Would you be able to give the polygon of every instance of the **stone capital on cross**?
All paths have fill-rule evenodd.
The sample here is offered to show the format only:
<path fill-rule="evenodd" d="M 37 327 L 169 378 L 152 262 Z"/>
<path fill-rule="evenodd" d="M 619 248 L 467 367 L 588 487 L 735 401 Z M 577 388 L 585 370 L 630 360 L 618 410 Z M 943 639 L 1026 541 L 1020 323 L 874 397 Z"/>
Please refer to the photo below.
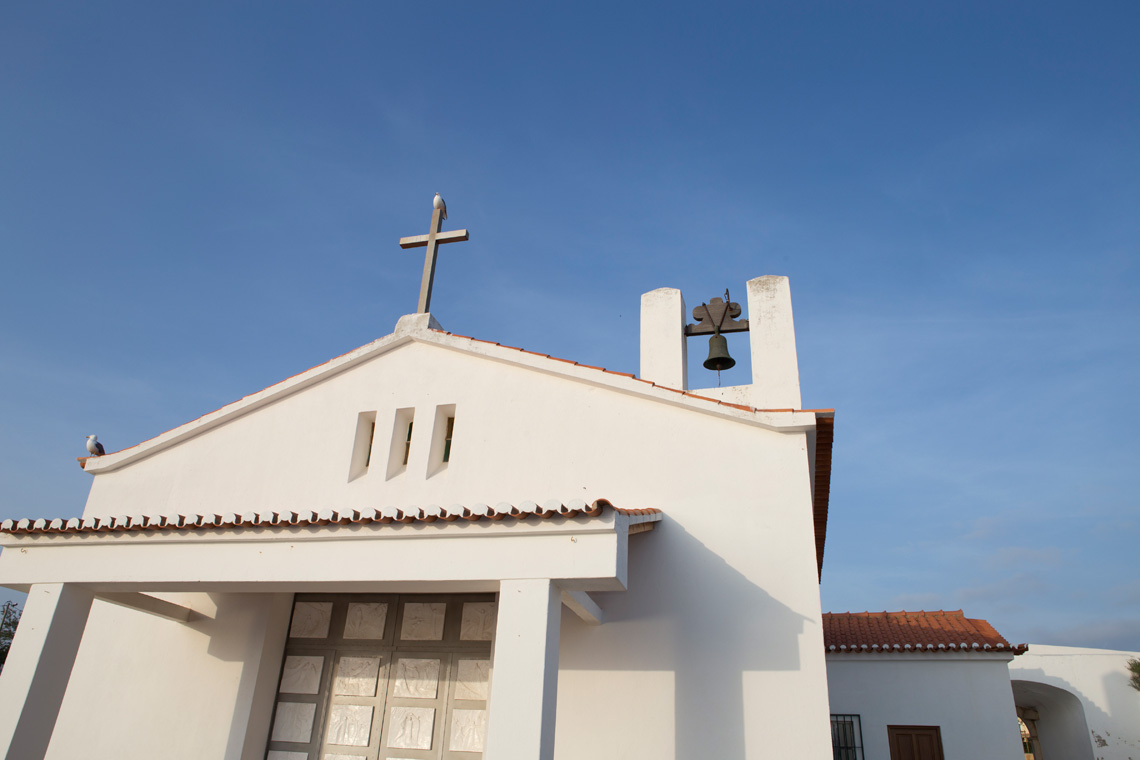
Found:
<path fill-rule="evenodd" d="M 399 242 L 402 249 L 426 247 L 425 260 L 417 313 L 429 313 L 436 261 L 437 248 L 440 244 L 465 241 L 469 239 L 468 231 L 464 229 L 455 231 L 441 232 L 442 222 L 446 215 L 445 208 L 434 208 L 429 234 L 401 238 Z"/>

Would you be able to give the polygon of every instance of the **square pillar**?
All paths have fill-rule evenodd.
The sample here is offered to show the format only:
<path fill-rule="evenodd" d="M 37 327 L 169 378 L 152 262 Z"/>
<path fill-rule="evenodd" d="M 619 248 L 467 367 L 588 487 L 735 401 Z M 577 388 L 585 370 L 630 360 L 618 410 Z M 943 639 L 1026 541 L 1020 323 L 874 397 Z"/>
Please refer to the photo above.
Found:
<path fill-rule="evenodd" d="M 249 648 L 246 653 L 235 706 L 234 721 L 226 751 L 226 758 L 239 757 L 243 760 L 264 760 L 277 693 L 278 684 L 293 609 L 294 595 L 290 593 L 249 595 L 248 604 L 259 612 Z"/>
<path fill-rule="evenodd" d="M 84 631 L 93 598 L 91 593 L 72 584 L 36 584 L 31 587 L 0 681 L 0 748 L 7 760 L 24 760 L 43 757 L 46 753 Z"/>
<path fill-rule="evenodd" d="M 687 345 L 684 330 L 687 316 L 685 304 L 680 290 L 672 288 L 661 288 L 642 295 L 640 317 L 640 378 L 672 389 L 683 390 L 688 389 L 687 368 Z"/>
<path fill-rule="evenodd" d="M 753 406 L 763 409 L 802 409 L 795 337 L 789 279 L 782 276 L 763 276 L 747 282 L 748 317 L 753 378 L 750 399 Z"/>
<path fill-rule="evenodd" d="M 553 760 L 554 744 L 561 611 L 561 591 L 550 579 L 505 580 L 500 584 L 486 743 L 486 760 Z"/>

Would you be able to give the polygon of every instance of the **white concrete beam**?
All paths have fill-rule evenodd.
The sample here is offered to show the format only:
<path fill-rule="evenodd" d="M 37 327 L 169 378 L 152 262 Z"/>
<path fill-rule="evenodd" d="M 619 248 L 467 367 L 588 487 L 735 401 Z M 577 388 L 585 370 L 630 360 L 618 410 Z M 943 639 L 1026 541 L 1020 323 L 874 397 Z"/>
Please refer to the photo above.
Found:
<path fill-rule="evenodd" d="M 0 746 L 7 760 L 26 760 L 45 756 L 85 628 L 93 598 L 90 592 L 70 584 L 36 584 L 31 587 L 0 681 Z"/>
<path fill-rule="evenodd" d="M 100 592 L 95 595 L 100 599 L 109 603 L 180 622 L 186 622 L 192 619 L 196 613 L 191 609 L 145 594 L 134 592 Z"/>
<path fill-rule="evenodd" d="M 437 530 L 408 531 L 415 538 L 383 538 L 370 531 L 375 540 L 345 539 L 307 540 L 317 527 L 273 540 L 242 540 L 242 536 L 219 530 L 218 537 L 173 532 L 148 535 L 142 533 L 46 536 L 18 542 L 19 549 L 0 552 L 0 585 L 13 586 L 36 583 L 80 583 L 99 591 L 143 591 L 154 592 L 201 589 L 208 585 L 236 588 L 236 584 L 271 584 L 258 590 L 270 591 L 309 584 L 365 584 L 381 579 L 390 582 L 496 582 L 508 578 L 549 577 L 581 581 L 592 590 L 621 590 L 625 585 L 627 540 L 610 525 L 607 530 L 591 532 L 588 528 L 572 533 L 457 534 L 441 541 Z"/>
<path fill-rule="evenodd" d="M 562 590 L 562 603 L 586 623 L 592 625 L 600 625 L 604 620 L 604 612 L 585 591 Z"/>
<path fill-rule="evenodd" d="M 687 372 L 687 346 L 684 331 L 687 316 L 685 304 L 680 290 L 672 288 L 661 288 L 642 295 L 640 319 L 640 378 L 666 387 L 683 390 L 688 389 Z"/>
<path fill-rule="evenodd" d="M 747 289 L 750 344 L 753 380 L 751 392 L 751 405 L 761 409 L 801 409 L 801 398 L 789 279 L 781 276 L 763 276 L 747 282 Z"/>
<path fill-rule="evenodd" d="M 553 760 L 554 746 L 561 608 L 561 592 L 550 579 L 505 581 L 501 584 L 498 604 L 485 756 L 487 760 Z"/>

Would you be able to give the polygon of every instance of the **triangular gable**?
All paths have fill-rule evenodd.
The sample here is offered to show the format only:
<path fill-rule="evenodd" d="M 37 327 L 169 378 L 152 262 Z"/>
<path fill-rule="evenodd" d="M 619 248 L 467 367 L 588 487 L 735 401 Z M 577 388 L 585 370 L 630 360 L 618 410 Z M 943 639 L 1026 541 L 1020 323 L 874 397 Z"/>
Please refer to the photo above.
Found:
<path fill-rule="evenodd" d="M 621 373 L 483 340 L 444 332 L 431 315 L 406 315 L 399 320 L 395 332 L 296 375 L 132 447 L 98 457 L 78 458 L 84 469 L 92 474 L 115 470 L 314 385 L 411 342 L 423 343 L 574 380 L 632 395 L 773 430 L 792 432 L 815 429 L 819 417 L 832 418 L 834 410 L 757 409 L 659 385 L 626 373 Z"/>

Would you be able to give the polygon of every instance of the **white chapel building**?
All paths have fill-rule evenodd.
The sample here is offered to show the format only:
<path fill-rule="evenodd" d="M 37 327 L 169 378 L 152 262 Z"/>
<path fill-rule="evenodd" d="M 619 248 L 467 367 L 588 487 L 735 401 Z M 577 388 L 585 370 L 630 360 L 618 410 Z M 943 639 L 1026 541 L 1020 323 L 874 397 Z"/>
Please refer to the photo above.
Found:
<path fill-rule="evenodd" d="M 876 620 L 824 615 L 819 604 L 831 473 L 833 411 L 802 409 L 788 279 L 768 276 L 748 281 L 746 305 L 753 382 L 739 387 L 688 391 L 685 340 L 691 313 L 677 289 L 656 289 L 642 297 L 640 377 L 446 332 L 427 312 L 402 317 L 391 334 L 136 446 L 82 462 L 93 480 L 82 518 L 5 522 L 0 528 L 0 585 L 28 592 L 24 615 L 0 681 L 0 746 L 8 759 L 162 760 L 597 760 L 721 758 L 870 758 L 924 757 L 928 734 L 887 730 L 943 726 L 938 751 L 948 759 L 1022 758 L 1008 668 L 1017 651 L 992 630 L 951 636 L 953 654 L 929 636 L 903 649 L 867 633 Z M 928 679 L 946 678 L 945 700 L 974 698 L 942 718 Z M 935 627 L 958 630 L 953 614 Z"/>
<path fill-rule="evenodd" d="M 93 481 L 82 519 L 6 522 L 0 535 L 0 584 L 29 592 L 24 615 L 0 684 L 0 740 L 10 758 L 241 758 L 245 760 L 639 758 L 831 756 L 826 670 L 818 586 L 829 488 L 832 411 L 801 408 L 788 280 L 765 276 L 747 284 L 754 382 L 745 387 L 686 392 L 685 306 L 679 290 L 656 290 L 643 297 L 640 378 L 445 332 L 427 312 L 403 317 L 392 334 L 132 448 L 84 460 Z"/>

